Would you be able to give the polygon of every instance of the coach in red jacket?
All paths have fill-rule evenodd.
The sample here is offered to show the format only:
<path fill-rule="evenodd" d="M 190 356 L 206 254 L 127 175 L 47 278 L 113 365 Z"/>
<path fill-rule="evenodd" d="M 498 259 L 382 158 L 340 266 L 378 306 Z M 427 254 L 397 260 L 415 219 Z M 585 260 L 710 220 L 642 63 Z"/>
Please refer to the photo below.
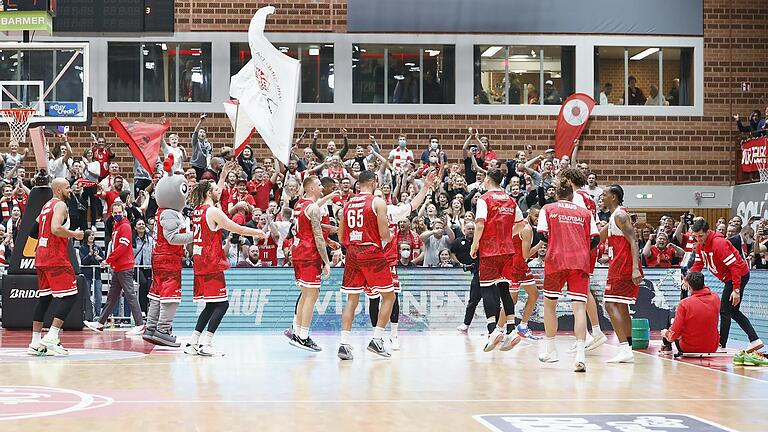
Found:
<path fill-rule="evenodd" d="M 114 307 L 116 306 L 123 291 L 125 291 L 125 297 L 129 305 L 136 326 L 128 334 L 140 334 L 144 329 L 144 325 L 136 289 L 134 285 L 134 255 L 132 245 L 132 231 L 130 223 L 124 215 L 124 204 L 120 201 L 115 201 L 111 207 L 114 224 L 111 244 L 112 250 L 102 263 L 102 267 L 110 266 L 112 270 L 112 276 L 107 299 L 100 318 L 98 322 L 85 322 L 86 326 L 94 330 L 101 331 Z"/>
<path fill-rule="evenodd" d="M 671 352 L 671 345 L 673 341 L 677 346 L 679 353 L 711 353 L 717 350 L 719 342 L 719 335 L 717 330 L 720 306 L 721 302 L 717 295 L 711 292 L 709 288 L 704 285 L 704 275 L 697 271 L 691 271 L 686 276 L 683 287 L 691 292 L 693 296 L 682 299 L 677 308 L 673 324 L 669 330 L 662 330 L 661 334 L 664 347 L 663 351 Z"/>
<path fill-rule="evenodd" d="M 747 263 L 733 244 L 719 233 L 710 230 L 708 223 L 704 218 L 695 218 L 691 231 L 698 244 L 694 264 L 690 270 L 699 272 L 705 267 L 724 284 L 721 300 L 720 315 L 720 346 L 725 349 L 727 342 L 732 318 L 736 321 L 749 338 L 750 343 L 746 352 L 753 352 L 762 348 L 763 344 L 747 317 L 739 309 L 742 296 L 750 277 L 749 270 Z"/>

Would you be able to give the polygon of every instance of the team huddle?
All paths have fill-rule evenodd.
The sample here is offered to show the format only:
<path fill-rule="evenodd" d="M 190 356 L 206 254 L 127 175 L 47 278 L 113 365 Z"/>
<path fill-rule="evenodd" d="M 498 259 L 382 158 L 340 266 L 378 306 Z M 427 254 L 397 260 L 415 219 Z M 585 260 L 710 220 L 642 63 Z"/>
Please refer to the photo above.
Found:
<path fill-rule="evenodd" d="M 556 306 L 567 284 L 567 297 L 572 301 L 576 339 L 574 371 L 586 371 L 585 352 L 602 345 L 607 339 L 598 326 L 596 302 L 589 288 L 589 278 L 595 266 L 597 245 L 606 240 L 611 262 L 604 296 L 606 308 L 622 348 L 612 362 L 633 362 L 629 305 L 635 302 L 642 275 L 633 224 L 623 203 L 623 189 L 616 185 L 607 187 L 602 199 L 612 213 L 609 223 L 600 233 L 596 226 L 596 202 L 580 188 L 587 182 L 582 171 L 572 168 L 561 169 L 556 185 L 557 202 L 545 205 L 536 217 L 524 219 L 516 201 L 501 188 L 503 173 L 493 168 L 488 171 L 477 206 L 476 231 L 469 255 L 479 258 L 479 277 L 489 336 L 484 351 L 510 350 L 522 340 L 515 326 L 515 305 L 520 287 L 530 294 L 523 316 L 530 316 L 537 297 L 534 280 L 525 262 L 539 241 L 548 243 L 543 291 L 546 338 L 540 343 L 539 361 L 556 362 L 560 358 L 554 342 L 557 329 Z M 359 193 L 346 201 L 338 230 L 341 246 L 328 238 L 331 226 L 326 204 L 336 193 L 316 176 L 307 176 L 302 183 L 304 194 L 294 209 L 295 225 L 292 253 L 297 286 L 301 289 L 292 326 L 285 333 L 293 346 L 315 352 L 322 350 L 309 336 L 313 313 L 322 281 L 331 274 L 327 249 L 345 248 L 347 258 L 340 290 L 348 296 L 342 319 L 341 339 L 337 357 L 347 361 L 353 358 L 350 338 L 355 310 L 363 293 L 369 298 L 373 337 L 366 348 L 379 356 L 390 357 L 390 350 L 398 350 L 397 329 L 399 284 L 396 272 L 398 249 L 392 238 L 398 224 L 422 204 L 436 179 L 435 172 L 426 176 L 425 188 L 408 204 L 388 205 L 382 197 L 375 172 L 363 171 L 358 178 Z M 181 298 L 181 263 L 184 245 L 193 243 L 194 300 L 205 302 L 192 337 L 183 350 L 188 354 L 210 356 L 222 354 L 213 347 L 212 339 L 229 306 L 224 272 L 229 266 L 222 245 L 223 230 L 264 240 L 265 232 L 233 223 L 217 205 L 221 197 L 221 184 L 201 180 L 189 190 L 187 204 L 194 208 L 188 228 L 176 208 L 160 208 L 157 215 L 159 232 L 153 260 L 154 275 L 150 292 L 150 305 L 144 339 L 154 344 L 176 347 L 182 346 L 171 333 L 173 318 Z M 40 298 L 34 317 L 33 337 L 28 353 L 35 355 L 67 355 L 57 336 L 77 294 L 74 271 L 68 261 L 67 239 L 82 239 L 82 232 L 68 230 L 65 200 L 70 194 L 68 182 L 57 179 L 52 182 L 53 198 L 45 205 L 39 217 L 37 258 Z M 41 339 L 42 318 L 49 307 L 53 307 L 54 321 L 46 337 Z M 391 320 L 392 330 L 391 344 L 385 345 L 383 334 Z M 587 330 L 587 315 L 594 326 L 589 340 Z M 178 183 L 185 197 L 187 184 Z"/>

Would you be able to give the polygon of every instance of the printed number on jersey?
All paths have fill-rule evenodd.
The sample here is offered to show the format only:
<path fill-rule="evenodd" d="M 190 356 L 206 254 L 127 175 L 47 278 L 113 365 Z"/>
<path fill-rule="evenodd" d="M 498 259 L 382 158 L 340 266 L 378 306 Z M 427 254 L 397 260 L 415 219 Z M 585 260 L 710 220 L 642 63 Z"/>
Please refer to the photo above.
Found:
<path fill-rule="evenodd" d="M 202 244 L 202 237 L 201 228 L 202 228 L 200 224 L 193 224 L 193 255 L 202 255 L 202 246 L 197 244 Z"/>
<path fill-rule="evenodd" d="M 351 208 L 347 213 L 347 225 L 349 229 L 359 229 L 363 228 L 364 224 L 364 216 L 363 209 L 356 210 Z"/>

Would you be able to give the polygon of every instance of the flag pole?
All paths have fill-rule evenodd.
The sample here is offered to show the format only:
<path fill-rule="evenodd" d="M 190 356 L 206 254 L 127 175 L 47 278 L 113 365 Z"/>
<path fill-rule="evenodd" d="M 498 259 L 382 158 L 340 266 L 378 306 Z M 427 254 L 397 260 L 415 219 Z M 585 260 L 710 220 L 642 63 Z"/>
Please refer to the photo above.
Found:
<path fill-rule="evenodd" d="M 239 116 L 239 111 L 240 103 L 238 98 L 237 102 L 236 111 L 236 115 L 234 125 L 233 151 L 233 155 L 236 159 L 237 153 L 237 144 L 238 146 L 237 139 L 237 131 Z"/>

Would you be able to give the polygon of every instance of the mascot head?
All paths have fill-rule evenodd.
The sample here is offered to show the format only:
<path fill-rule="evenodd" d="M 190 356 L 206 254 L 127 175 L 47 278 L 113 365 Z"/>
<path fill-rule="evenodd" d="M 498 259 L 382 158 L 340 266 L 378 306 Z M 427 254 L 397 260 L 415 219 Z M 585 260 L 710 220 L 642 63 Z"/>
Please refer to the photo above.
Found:
<path fill-rule="evenodd" d="M 163 164 L 163 168 L 167 175 L 160 179 L 157 184 L 155 190 L 155 195 L 158 207 L 168 209 L 172 209 L 178 211 L 182 211 L 186 203 L 188 192 L 188 186 L 185 178 L 181 175 L 174 174 L 172 170 L 173 162 L 173 154 L 170 154 Z"/>

